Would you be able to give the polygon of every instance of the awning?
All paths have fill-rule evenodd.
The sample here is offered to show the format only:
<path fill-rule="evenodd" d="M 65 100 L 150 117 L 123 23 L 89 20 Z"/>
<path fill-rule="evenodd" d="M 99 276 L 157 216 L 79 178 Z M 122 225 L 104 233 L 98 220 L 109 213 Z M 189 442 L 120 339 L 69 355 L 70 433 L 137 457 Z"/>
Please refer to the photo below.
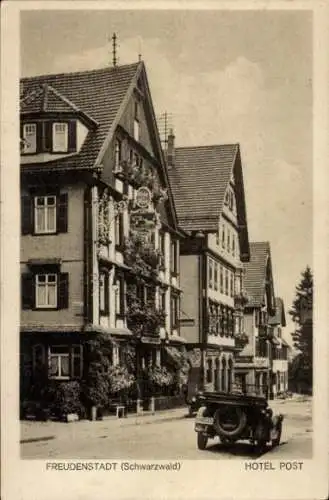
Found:
<path fill-rule="evenodd" d="M 282 344 L 283 345 L 289 348 L 291 348 L 291 347 L 286 341 L 284 338 L 281 338 Z"/>
<path fill-rule="evenodd" d="M 274 336 L 271 340 L 272 343 L 276 345 L 280 345 L 280 342 L 278 338 L 275 337 Z"/>

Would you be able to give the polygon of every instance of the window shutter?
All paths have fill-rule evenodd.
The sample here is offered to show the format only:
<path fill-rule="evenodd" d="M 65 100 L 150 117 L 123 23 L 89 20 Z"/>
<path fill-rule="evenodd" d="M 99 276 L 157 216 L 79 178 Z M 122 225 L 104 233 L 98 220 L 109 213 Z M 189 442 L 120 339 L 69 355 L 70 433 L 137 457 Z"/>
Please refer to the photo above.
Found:
<path fill-rule="evenodd" d="M 21 231 L 23 235 L 29 234 L 33 233 L 33 206 L 32 199 L 29 195 L 25 195 L 21 197 Z"/>
<path fill-rule="evenodd" d="M 42 152 L 43 150 L 43 122 L 37 122 L 36 125 L 36 153 Z"/>
<path fill-rule="evenodd" d="M 50 152 L 52 151 L 53 137 L 53 131 L 52 122 L 50 121 L 46 121 L 44 124 L 44 143 L 45 151 Z"/>
<path fill-rule="evenodd" d="M 73 120 L 68 122 L 68 152 L 75 152 L 77 148 L 76 145 L 76 132 L 77 124 L 75 120 Z"/>
<path fill-rule="evenodd" d="M 58 300 L 58 308 L 61 309 L 66 309 L 68 308 L 69 296 L 69 277 L 68 273 L 60 273 L 59 276 Z"/>
<path fill-rule="evenodd" d="M 35 286 L 34 275 L 30 273 L 23 273 L 21 276 L 21 293 L 22 309 L 24 310 L 31 309 L 34 307 L 35 303 Z"/>
<path fill-rule="evenodd" d="M 109 273 L 107 272 L 106 271 L 104 280 L 105 296 L 105 314 L 108 315 L 109 313 Z"/>
<path fill-rule="evenodd" d="M 58 199 L 57 220 L 57 228 L 58 232 L 64 233 L 67 232 L 68 228 L 68 195 L 67 193 L 63 193 L 59 195 Z"/>

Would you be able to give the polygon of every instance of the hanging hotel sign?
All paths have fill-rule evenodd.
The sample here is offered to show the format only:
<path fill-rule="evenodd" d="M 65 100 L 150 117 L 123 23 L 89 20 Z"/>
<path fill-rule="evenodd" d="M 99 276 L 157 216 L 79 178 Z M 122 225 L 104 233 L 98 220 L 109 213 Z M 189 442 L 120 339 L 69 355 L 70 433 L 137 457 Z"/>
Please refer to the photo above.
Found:
<path fill-rule="evenodd" d="M 143 186 L 139 187 L 136 193 L 135 202 L 136 206 L 141 209 L 147 209 L 150 205 L 152 200 L 152 196 L 150 191 L 147 187 Z"/>

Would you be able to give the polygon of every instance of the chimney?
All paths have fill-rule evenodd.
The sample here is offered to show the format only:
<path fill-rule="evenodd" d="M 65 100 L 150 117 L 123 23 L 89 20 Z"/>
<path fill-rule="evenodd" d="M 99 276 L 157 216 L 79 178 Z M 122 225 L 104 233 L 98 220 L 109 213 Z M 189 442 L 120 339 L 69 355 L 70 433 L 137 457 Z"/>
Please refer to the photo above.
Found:
<path fill-rule="evenodd" d="M 174 141 L 175 143 L 175 137 L 173 133 L 173 129 L 170 129 L 167 141 L 167 160 L 168 168 L 174 166 L 175 162 L 175 146 Z"/>

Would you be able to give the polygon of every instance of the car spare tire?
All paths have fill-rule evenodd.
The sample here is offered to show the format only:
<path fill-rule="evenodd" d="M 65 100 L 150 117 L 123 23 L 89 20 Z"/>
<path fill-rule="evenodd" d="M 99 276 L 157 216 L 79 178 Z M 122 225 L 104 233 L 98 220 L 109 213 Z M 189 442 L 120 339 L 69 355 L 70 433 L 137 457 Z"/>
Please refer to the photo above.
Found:
<path fill-rule="evenodd" d="M 247 416 L 244 410 L 238 406 L 224 405 L 215 411 L 214 418 L 214 425 L 215 429 L 220 436 L 231 438 L 236 437 L 243 431 L 246 425 L 247 421 Z"/>

